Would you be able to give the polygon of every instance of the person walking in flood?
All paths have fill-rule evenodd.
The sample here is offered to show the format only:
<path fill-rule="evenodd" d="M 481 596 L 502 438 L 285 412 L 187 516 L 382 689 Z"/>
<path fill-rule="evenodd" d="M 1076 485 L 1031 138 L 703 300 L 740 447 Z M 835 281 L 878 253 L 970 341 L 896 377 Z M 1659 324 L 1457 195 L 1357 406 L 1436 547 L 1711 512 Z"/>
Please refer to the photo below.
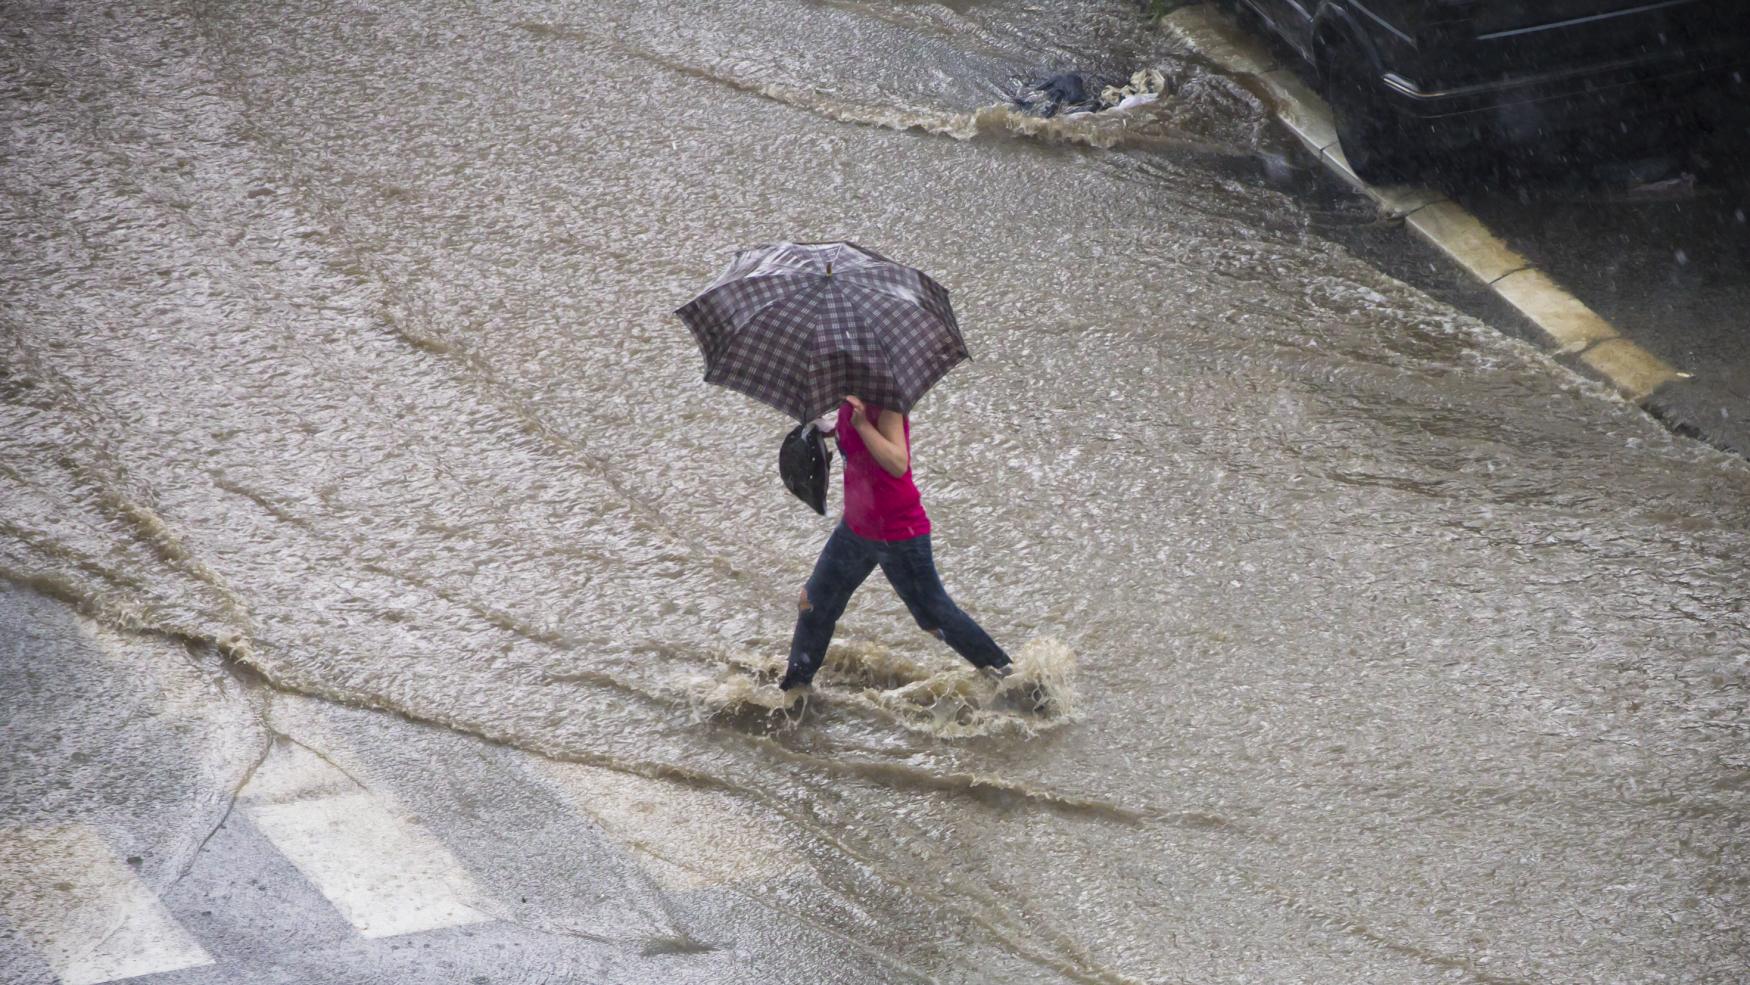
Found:
<path fill-rule="evenodd" d="M 854 592 L 878 565 L 918 623 L 980 669 L 1001 680 L 1013 670 L 1009 656 L 947 596 L 932 558 L 929 522 L 911 473 L 908 413 L 935 383 L 969 355 L 946 290 L 931 277 L 853 242 L 784 242 L 741 249 L 706 289 L 674 312 L 694 336 L 705 364 L 704 382 L 734 389 L 805 424 L 790 435 L 808 434 L 805 423 L 830 417 L 844 461 L 844 516 L 824 547 L 803 590 L 787 668 L 779 686 L 784 692 L 811 684 L 822 663 L 837 622 Z M 824 513 L 822 490 L 810 485 L 805 501 Z"/>
<path fill-rule="evenodd" d="M 933 561 L 930 524 L 910 468 L 910 418 L 896 411 L 867 404 L 856 396 L 845 396 L 831 429 L 843 458 L 844 515 L 824 547 L 799 598 L 799 611 L 786 671 L 778 687 L 785 691 L 810 685 L 822 663 L 836 625 L 852 594 L 878 565 L 921 628 L 938 637 L 975 666 L 999 679 L 1012 672 L 1011 659 L 993 639 L 953 602 L 942 585 Z"/>

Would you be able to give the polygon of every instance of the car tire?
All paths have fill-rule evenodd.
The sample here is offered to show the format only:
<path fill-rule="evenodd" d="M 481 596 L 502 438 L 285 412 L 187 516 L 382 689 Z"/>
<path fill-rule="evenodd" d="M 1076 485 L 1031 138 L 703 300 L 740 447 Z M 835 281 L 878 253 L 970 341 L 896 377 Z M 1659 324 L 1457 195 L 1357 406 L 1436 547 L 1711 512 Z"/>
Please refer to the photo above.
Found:
<path fill-rule="evenodd" d="M 1396 114 L 1380 97 L 1377 80 L 1370 78 L 1359 55 L 1346 50 L 1332 52 L 1326 63 L 1331 69 L 1326 75 L 1327 99 L 1331 106 L 1339 145 L 1353 172 L 1368 184 L 1396 184 L 1418 177 L 1421 167 L 1420 155 Z"/>

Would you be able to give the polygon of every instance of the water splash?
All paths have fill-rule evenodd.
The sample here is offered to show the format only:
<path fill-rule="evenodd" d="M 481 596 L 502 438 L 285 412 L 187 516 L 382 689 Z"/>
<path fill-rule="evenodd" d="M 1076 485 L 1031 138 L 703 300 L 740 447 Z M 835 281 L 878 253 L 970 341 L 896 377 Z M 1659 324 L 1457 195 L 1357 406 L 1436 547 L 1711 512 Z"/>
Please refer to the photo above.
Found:
<path fill-rule="evenodd" d="M 871 714 L 913 732 L 954 739 L 1008 735 L 1030 736 L 1077 720 L 1076 655 L 1066 644 L 1050 637 L 1028 641 L 1013 657 L 1014 673 L 998 682 L 963 662 L 923 661 L 905 653 L 873 643 L 854 641 L 833 645 L 811 690 L 786 694 L 775 686 L 785 666 L 781 657 L 739 652 L 725 654 L 726 669 L 715 677 L 695 677 L 688 688 L 688 702 L 695 719 L 732 719 L 751 713 L 782 713 L 796 721 L 810 703 L 827 709 L 848 708 Z"/>

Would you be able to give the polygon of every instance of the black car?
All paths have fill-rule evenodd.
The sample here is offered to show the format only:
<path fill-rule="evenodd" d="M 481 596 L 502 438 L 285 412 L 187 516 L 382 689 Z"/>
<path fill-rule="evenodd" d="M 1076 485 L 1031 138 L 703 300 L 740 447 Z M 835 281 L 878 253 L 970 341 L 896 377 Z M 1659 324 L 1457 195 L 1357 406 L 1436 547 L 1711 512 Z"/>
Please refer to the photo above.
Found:
<path fill-rule="evenodd" d="M 1357 174 L 1371 182 L 1407 178 L 1426 151 L 1482 133 L 1524 143 L 1580 126 L 1626 125 L 1630 117 L 1661 112 L 1732 89 L 1742 90 L 1750 38 L 1750 0 L 1242 0 L 1308 62 L 1333 110 L 1341 147 Z"/>

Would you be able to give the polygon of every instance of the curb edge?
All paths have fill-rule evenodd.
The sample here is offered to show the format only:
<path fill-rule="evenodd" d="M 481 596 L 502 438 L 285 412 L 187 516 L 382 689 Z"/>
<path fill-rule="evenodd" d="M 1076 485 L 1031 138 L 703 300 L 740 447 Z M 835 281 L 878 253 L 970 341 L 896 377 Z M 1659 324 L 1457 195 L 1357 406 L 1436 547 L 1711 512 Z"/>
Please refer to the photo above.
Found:
<path fill-rule="evenodd" d="M 1159 24 L 1195 54 L 1231 72 L 1250 77 L 1268 93 L 1274 115 L 1327 170 L 1396 218 L 1526 318 L 1540 332 L 1551 355 L 1577 357 L 1575 362 L 1612 385 L 1625 398 L 1644 408 L 1653 394 L 1668 384 L 1692 378 L 1619 333 L 1614 326 L 1515 251 L 1472 214 L 1436 190 L 1417 186 L 1372 186 L 1355 176 L 1337 143 L 1333 119 L 1328 104 L 1287 69 L 1280 68 L 1264 46 L 1205 2 L 1177 8 L 1160 19 Z M 1262 73 L 1252 70 L 1259 66 L 1271 66 Z"/>

